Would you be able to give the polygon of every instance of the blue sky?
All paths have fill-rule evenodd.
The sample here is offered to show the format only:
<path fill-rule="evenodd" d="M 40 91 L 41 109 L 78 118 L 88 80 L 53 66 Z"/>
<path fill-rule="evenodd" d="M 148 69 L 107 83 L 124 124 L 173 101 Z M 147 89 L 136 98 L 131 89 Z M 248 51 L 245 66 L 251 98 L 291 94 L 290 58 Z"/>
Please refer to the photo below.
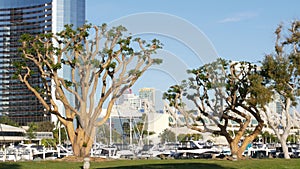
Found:
<path fill-rule="evenodd" d="M 249 1 L 233 0 L 228 0 L 224 1 L 220 0 L 188 0 L 184 1 L 174 0 L 153 0 L 149 1 L 143 0 L 129 0 L 125 1 L 117 0 L 87 0 L 87 20 L 92 23 L 99 24 L 104 22 L 109 23 L 119 18 L 129 15 L 146 12 L 158 12 L 165 13 L 177 16 L 186 20 L 198 27 L 208 38 L 214 46 L 220 57 L 235 60 L 243 60 L 254 61 L 261 60 L 264 55 L 273 51 L 274 41 L 274 31 L 279 23 L 283 23 L 287 25 L 294 19 L 300 19 L 300 1 L 296 0 L 281 1 L 277 0 L 253 0 Z"/>
<path fill-rule="evenodd" d="M 165 57 L 163 66 L 146 73 L 142 80 L 136 84 L 136 88 L 147 87 L 154 87 L 164 92 L 168 86 L 178 82 L 182 79 L 177 76 L 185 78 L 183 71 L 187 68 L 193 68 L 199 66 L 209 58 L 220 57 L 231 60 L 242 60 L 254 62 L 262 60 L 265 54 L 273 52 L 275 36 L 274 32 L 278 25 L 282 23 L 287 26 L 295 19 L 300 19 L 300 0 L 290 0 L 286 1 L 272 0 L 250 0 L 246 1 L 238 0 L 187 0 L 183 1 L 175 0 L 129 0 L 125 1 L 117 0 L 87 0 L 86 13 L 87 20 L 92 23 L 98 25 L 105 23 L 124 23 L 119 20 L 129 17 L 139 15 L 141 19 L 145 18 L 146 22 L 140 21 L 136 23 L 127 20 L 125 24 L 129 22 L 131 24 L 125 26 L 131 28 L 127 31 L 138 31 L 134 28 L 141 28 L 149 29 L 150 33 L 141 33 L 137 34 L 147 38 L 159 38 L 165 45 L 164 50 L 161 54 Z M 156 18 L 160 21 L 156 24 L 153 18 L 147 19 L 152 14 L 158 14 Z M 180 37 L 174 37 L 172 33 L 173 29 L 177 33 Z M 169 17 L 170 21 L 159 20 L 164 17 Z M 153 73 L 157 75 L 159 71 L 161 74 L 160 78 L 154 77 Z M 173 24 L 178 22 L 186 24 L 186 28 L 182 24 L 174 25 Z M 150 29 L 157 31 L 156 26 L 161 30 L 156 33 Z M 197 28 L 199 34 L 196 36 L 194 32 Z M 206 47 L 202 44 L 212 45 L 210 47 Z M 179 66 L 180 63 L 185 66 Z M 214 51 L 216 56 L 213 56 Z"/>

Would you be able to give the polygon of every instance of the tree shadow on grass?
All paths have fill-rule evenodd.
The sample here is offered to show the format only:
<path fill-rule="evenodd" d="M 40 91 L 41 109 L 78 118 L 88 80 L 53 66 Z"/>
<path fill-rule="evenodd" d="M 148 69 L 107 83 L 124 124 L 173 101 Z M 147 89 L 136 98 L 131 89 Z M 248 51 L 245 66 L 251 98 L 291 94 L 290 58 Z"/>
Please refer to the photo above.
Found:
<path fill-rule="evenodd" d="M 21 169 L 21 166 L 19 164 L 7 162 L 1 162 L 0 165 L 0 169 Z"/>
<path fill-rule="evenodd" d="M 233 168 L 227 168 L 229 167 L 223 168 L 225 167 L 215 164 L 211 164 L 193 163 L 179 163 L 181 164 L 175 163 L 173 163 L 168 164 L 150 164 L 130 166 L 126 166 L 110 167 L 107 168 L 111 169 L 195 169 L 199 168 L 208 169 L 235 169 Z"/>

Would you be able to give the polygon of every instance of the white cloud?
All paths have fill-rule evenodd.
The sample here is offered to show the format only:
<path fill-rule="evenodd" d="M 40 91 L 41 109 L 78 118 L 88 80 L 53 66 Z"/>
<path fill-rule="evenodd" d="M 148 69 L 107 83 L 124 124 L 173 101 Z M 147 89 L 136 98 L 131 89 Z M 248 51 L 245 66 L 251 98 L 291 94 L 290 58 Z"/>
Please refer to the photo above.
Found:
<path fill-rule="evenodd" d="M 258 13 L 256 12 L 245 12 L 241 13 L 238 13 L 233 16 L 225 18 L 219 21 L 219 23 L 237 22 L 238 22 L 254 18 L 258 16 Z"/>

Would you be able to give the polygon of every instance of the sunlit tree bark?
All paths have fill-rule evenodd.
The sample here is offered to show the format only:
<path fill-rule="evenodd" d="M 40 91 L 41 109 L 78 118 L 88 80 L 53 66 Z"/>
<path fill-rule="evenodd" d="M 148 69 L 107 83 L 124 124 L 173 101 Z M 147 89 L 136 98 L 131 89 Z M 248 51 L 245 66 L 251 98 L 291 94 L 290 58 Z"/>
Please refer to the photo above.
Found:
<path fill-rule="evenodd" d="M 22 47 L 21 51 L 24 61 L 14 63 L 17 69 L 16 73 L 16 77 L 28 87 L 35 95 L 43 105 L 47 111 L 57 116 L 58 120 L 65 126 L 70 140 L 72 144 L 74 155 L 79 156 L 88 156 L 95 136 L 95 127 L 104 124 L 109 117 L 115 101 L 125 90 L 131 87 L 152 64 L 158 63 L 162 60 L 150 58 L 161 46 L 160 42 L 154 38 L 149 44 L 139 38 L 134 39 L 130 36 L 124 36 L 125 28 L 121 26 L 108 30 L 106 25 L 98 26 L 94 26 L 86 24 L 78 29 L 73 29 L 71 25 L 66 25 L 64 30 L 57 34 L 44 34 L 37 36 L 32 36 L 28 34 L 23 35 L 21 39 Z M 39 88 L 30 84 L 30 78 L 35 75 L 40 76 L 42 84 Z M 58 72 L 67 70 L 70 71 L 70 78 L 62 77 Z M 38 72 L 31 70 L 30 64 L 34 64 L 37 68 Z M 64 112 L 60 112 L 58 103 L 62 104 L 64 108 Z M 45 97 L 50 100 L 50 105 L 45 101 Z M 102 110 L 106 107 L 106 111 Z M 99 118 L 101 114 L 102 118 Z"/>
<path fill-rule="evenodd" d="M 278 103 L 280 108 L 282 109 L 276 110 L 268 105 L 265 106 L 266 109 L 265 116 L 268 122 L 268 124 L 273 130 L 278 138 L 280 142 L 286 159 L 290 158 L 288 151 L 287 143 L 287 139 L 293 126 L 299 127 L 299 121 L 300 114 L 296 111 L 297 99 L 299 99 L 300 90 L 299 80 L 300 82 L 300 61 L 299 46 L 300 34 L 299 30 L 300 26 L 300 21 L 294 21 L 291 25 L 291 27 L 287 36 L 283 38 L 282 31 L 283 28 L 281 24 L 275 31 L 276 37 L 275 50 L 275 54 L 266 56 L 262 63 L 262 75 L 265 79 L 264 78 L 265 83 L 273 92 L 273 101 Z"/>
<path fill-rule="evenodd" d="M 242 155 L 249 143 L 251 143 L 261 132 L 264 125 L 264 122 L 261 116 L 262 109 L 259 108 L 269 101 L 271 95 L 269 91 L 262 83 L 262 79 L 259 75 L 256 65 L 246 62 L 229 62 L 219 58 L 217 61 L 200 67 L 200 68 L 189 71 L 193 76 L 188 81 L 184 81 L 181 85 L 174 85 L 164 94 L 164 98 L 168 100 L 171 106 L 174 107 L 188 118 L 192 115 L 188 113 L 186 104 L 182 101 L 184 97 L 193 102 L 200 114 L 194 118 L 202 123 L 203 127 L 195 126 L 187 124 L 189 128 L 202 132 L 210 132 L 214 134 L 224 136 L 230 145 L 232 155 L 236 155 L 238 159 L 242 159 Z M 218 128 L 217 130 L 205 123 L 204 117 L 209 119 Z M 256 120 L 258 123 L 250 133 L 248 133 L 252 120 Z M 237 130 L 233 136 L 231 133 L 230 126 L 235 123 Z"/>

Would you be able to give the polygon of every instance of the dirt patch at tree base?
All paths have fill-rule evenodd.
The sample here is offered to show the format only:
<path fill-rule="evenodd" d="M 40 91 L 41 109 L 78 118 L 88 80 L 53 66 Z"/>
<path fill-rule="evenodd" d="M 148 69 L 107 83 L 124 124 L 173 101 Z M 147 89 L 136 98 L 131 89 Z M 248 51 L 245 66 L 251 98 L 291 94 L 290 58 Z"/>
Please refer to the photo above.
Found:
<path fill-rule="evenodd" d="M 75 162 L 83 162 L 85 157 L 67 156 L 69 157 L 65 157 L 61 159 L 56 159 L 59 161 Z M 111 161 L 111 159 L 102 158 L 100 157 L 88 157 L 90 158 L 90 162 L 98 162 L 107 161 Z"/>

